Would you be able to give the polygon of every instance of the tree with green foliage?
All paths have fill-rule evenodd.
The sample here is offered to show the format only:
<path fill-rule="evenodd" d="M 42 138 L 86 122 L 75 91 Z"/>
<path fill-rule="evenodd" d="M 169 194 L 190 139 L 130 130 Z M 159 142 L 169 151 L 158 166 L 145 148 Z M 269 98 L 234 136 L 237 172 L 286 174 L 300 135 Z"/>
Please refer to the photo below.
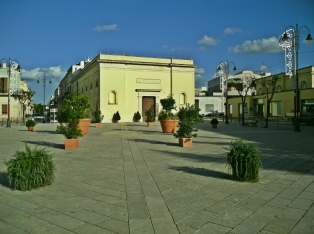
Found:
<path fill-rule="evenodd" d="M 38 104 L 34 104 L 34 113 L 38 113 L 39 115 L 43 115 L 44 114 L 43 111 L 44 106 L 40 103 Z"/>
<path fill-rule="evenodd" d="M 271 78 L 267 77 L 262 78 L 258 81 L 261 83 L 263 91 L 263 94 L 265 90 L 265 92 L 267 100 L 267 107 L 265 124 L 264 128 L 268 128 L 268 122 L 270 114 L 270 105 L 272 100 L 277 86 L 276 85 L 278 80 L 280 79 L 279 76 L 271 76 Z"/>
<path fill-rule="evenodd" d="M 251 89 L 252 91 L 256 85 L 255 77 L 253 76 L 246 76 L 243 78 L 239 78 L 237 77 L 229 80 L 229 82 L 228 82 L 230 86 L 235 88 L 238 92 L 239 96 L 240 95 L 242 103 L 242 123 L 243 127 L 245 125 L 244 110 L 245 103 L 247 95 Z"/>
<path fill-rule="evenodd" d="M 26 104 L 32 101 L 32 97 L 34 96 L 36 92 L 30 89 L 26 90 L 20 89 L 11 94 L 11 96 L 16 100 L 20 100 L 18 101 L 22 104 L 23 114 L 23 123 L 25 123 L 25 115 L 24 113 L 26 108 Z"/>

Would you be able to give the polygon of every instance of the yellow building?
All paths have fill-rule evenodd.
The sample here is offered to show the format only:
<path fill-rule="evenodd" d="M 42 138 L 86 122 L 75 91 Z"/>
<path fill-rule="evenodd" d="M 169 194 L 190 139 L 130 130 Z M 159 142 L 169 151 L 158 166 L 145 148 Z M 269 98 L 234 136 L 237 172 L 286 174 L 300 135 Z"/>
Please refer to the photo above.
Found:
<path fill-rule="evenodd" d="M 142 57 L 123 55 L 117 55 L 99 54 L 92 60 L 83 61 L 78 64 L 71 67 L 61 82 L 55 94 L 59 101 L 68 93 L 75 92 L 80 92 L 90 97 L 93 110 L 101 110 L 104 115 L 104 122 L 111 122 L 114 113 L 119 111 L 122 122 L 128 122 L 133 121 L 134 114 L 138 111 L 141 113 L 143 120 L 145 110 L 151 108 L 155 109 L 155 117 L 161 111 L 160 99 L 166 98 L 169 94 L 172 94 L 179 107 L 187 103 L 194 104 L 194 94 L 195 90 L 194 77 L 195 66 L 193 60 L 187 59 L 160 58 L 148 57 Z"/>
<path fill-rule="evenodd" d="M 293 75 L 291 79 L 285 73 L 281 73 L 276 75 L 266 77 L 261 79 L 270 79 L 274 76 L 280 77 L 276 84 L 276 88 L 270 107 L 270 116 L 281 117 L 285 118 L 287 117 L 291 117 L 294 109 L 294 80 Z M 309 66 L 298 70 L 299 88 L 300 93 L 299 104 L 301 112 L 305 110 L 306 105 L 313 104 L 314 106 L 314 66 Z M 265 91 L 261 84 L 260 79 L 257 79 L 256 93 L 251 96 L 247 96 L 246 100 L 246 104 L 248 108 L 248 116 L 262 116 L 266 117 L 266 109 L 267 99 Z M 237 117 L 241 116 L 241 97 L 229 97 L 229 105 L 232 106 L 232 116 Z"/>

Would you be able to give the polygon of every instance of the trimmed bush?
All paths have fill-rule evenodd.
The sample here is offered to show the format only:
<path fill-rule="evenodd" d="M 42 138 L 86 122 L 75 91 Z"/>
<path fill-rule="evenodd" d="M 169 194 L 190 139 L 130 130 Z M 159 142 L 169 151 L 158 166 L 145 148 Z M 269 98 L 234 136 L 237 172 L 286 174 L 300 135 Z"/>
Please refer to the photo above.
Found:
<path fill-rule="evenodd" d="M 37 146 L 32 150 L 26 143 L 25 145 L 26 151 L 16 151 L 10 160 L 4 162 L 7 167 L 7 172 L 10 185 L 11 186 L 13 185 L 14 189 L 25 191 L 26 190 L 30 190 L 34 188 L 41 187 L 52 184 L 54 180 L 55 165 L 52 159 L 52 155 L 44 148 L 37 149 Z"/>
<path fill-rule="evenodd" d="M 121 119 L 119 112 L 117 111 L 115 114 L 114 112 L 113 119 L 117 121 Z"/>
<path fill-rule="evenodd" d="M 149 110 L 145 110 L 146 122 L 154 122 L 155 119 L 153 109 L 147 109 Z"/>
<path fill-rule="evenodd" d="M 209 122 L 212 124 L 219 124 L 219 123 L 218 119 L 214 118 Z"/>
<path fill-rule="evenodd" d="M 137 111 L 134 116 L 135 121 L 136 120 L 140 120 L 141 118 L 141 114 Z"/>
<path fill-rule="evenodd" d="M 103 116 L 100 110 L 97 110 L 93 112 L 93 116 L 96 123 L 99 123 L 103 120 L 104 116 L 104 114 Z"/>
<path fill-rule="evenodd" d="M 36 124 L 36 122 L 32 120 L 27 120 L 26 124 L 25 122 L 26 127 L 30 127 L 33 126 L 33 128 Z"/>
<path fill-rule="evenodd" d="M 158 120 L 166 120 L 177 119 L 171 111 L 174 110 L 176 110 L 176 102 L 174 98 L 173 99 L 173 95 L 169 94 L 167 98 L 161 99 L 160 98 L 160 103 L 162 107 L 162 111 L 160 112 L 158 116 Z"/>
<path fill-rule="evenodd" d="M 62 134 L 64 135 L 66 139 L 75 139 L 83 136 L 82 131 L 79 127 L 78 124 L 79 124 L 79 120 L 72 120 L 68 122 L 70 123 L 59 123 L 61 124 L 57 126 L 57 132 Z"/>
<path fill-rule="evenodd" d="M 204 116 L 199 114 L 200 109 L 194 105 L 191 105 L 187 104 L 184 108 L 184 106 L 179 108 L 178 116 L 179 120 L 178 128 L 179 126 L 179 128 L 174 135 L 174 137 L 178 138 L 182 137 L 183 138 L 190 138 L 197 137 L 196 131 L 197 133 L 198 129 L 196 128 L 197 124 L 204 122 Z"/>
<path fill-rule="evenodd" d="M 227 158 L 228 170 L 232 169 L 232 174 L 234 179 L 240 181 L 244 181 L 257 182 L 259 178 L 258 176 L 259 172 L 259 168 L 262 166 L 261 159 L 261 155 L 259 149 L 257 145 L 248 143 L 241 139 L 233 139 L 227 149 L 230 151 L 227 154 Z"/>

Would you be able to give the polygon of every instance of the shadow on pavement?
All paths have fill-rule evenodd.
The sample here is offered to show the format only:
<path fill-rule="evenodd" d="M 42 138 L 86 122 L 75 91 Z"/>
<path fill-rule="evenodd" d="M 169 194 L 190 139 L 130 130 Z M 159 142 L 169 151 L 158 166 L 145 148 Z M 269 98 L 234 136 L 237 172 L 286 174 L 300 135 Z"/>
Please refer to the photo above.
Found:
<path fill-rule="evenodd" d="M 185 166 L 179 167 L 174 166 L 170 166 L 169 169 L 175 170 L 177 171 L 181 171 L 187 173 L 204 176 L 208 177 L 212 177 L 221 179 L 225 179 L 232 180 L 232 176 L 229 174 L 217 171 L 215 171 L 203 168 L 198 168 Z"/>
<path fill-rule="evenodd" d="M 164 156 L 165 155 L 170 155 L 176 157 L 182 158 L 189 159 L 193 161 L 200 162 L 213 162 L 226 163 L 226 158 L 225 153 L 221 154 L 218 154 L 215 156 L 207 154 L 197 154 L 189 152 L 185 153 L 181 152 L 171 152 L 164 150 L 152 150 L 150 151 L 162 152 Z M 178 144 L 176 143 L 168 143 L 166 144 L 171 144 L 177 147 L 178 147 Z"/>
<path fill-rule="evenodd" d="M 3 186 L 11 189 L 11 187 L 9 183 L 9 180 L 7 176 L 7 172 L 0 172 L 0 184 Z"/>
<path fill-rule="evenodd" d="M 60 149 L 64 149 L 64 144 L 58 144 L 50 142 L 40 141 L 21 141 L 29 144 L 32 144 L 38 146 L 50 147 Z"/>
<path fill-rule="evenodd" d="M 165 145 L 174 146 L 178 146 L 178 143 L 174 143 L 161 141 L 155 140 L 139 139 L 134 139 L 135 142 L 147 143 L 152 144 L 158 144 Z"/>

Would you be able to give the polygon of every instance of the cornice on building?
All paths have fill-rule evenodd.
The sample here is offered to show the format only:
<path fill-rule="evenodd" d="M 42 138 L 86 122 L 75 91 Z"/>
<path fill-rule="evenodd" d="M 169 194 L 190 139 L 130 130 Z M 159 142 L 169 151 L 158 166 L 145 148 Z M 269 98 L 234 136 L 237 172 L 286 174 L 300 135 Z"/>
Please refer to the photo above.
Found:
<path fill-rule="evenodd" d="M 76 72 L 72 74 L 72 82 L 82 73 L 83 73 L 89 69 L 90 67 L 96 63 L 117 64 L 131 65 L 150 66 L 157 66 L 168 67 L 173 68 L 171 67 L 190 68 L 194 68 L 197 66 L 193 64 L 179 63 L 172 63 L 172 58 L 166 59 L 171 61 L 170 63 L 160 62 L 147 62 L 135 60 L 115 59 L 100 59 L 100 54 L 97 56 L 91 61 L 84 66 L 84 68 L 80 69 Z M 147 59 L 146 57 L 133 57 L 141 59 L 139 58 Z M 160 58 L 160 61 L 161 60 L 167 60 L 164 58 Z M 159 59 L 159 58 L 153 58 L 155 59 Z M 179 59 L 174 59 L 177 60 L 181 60 Z M 112 56 L 114 55 L 109 55 Z"/>

